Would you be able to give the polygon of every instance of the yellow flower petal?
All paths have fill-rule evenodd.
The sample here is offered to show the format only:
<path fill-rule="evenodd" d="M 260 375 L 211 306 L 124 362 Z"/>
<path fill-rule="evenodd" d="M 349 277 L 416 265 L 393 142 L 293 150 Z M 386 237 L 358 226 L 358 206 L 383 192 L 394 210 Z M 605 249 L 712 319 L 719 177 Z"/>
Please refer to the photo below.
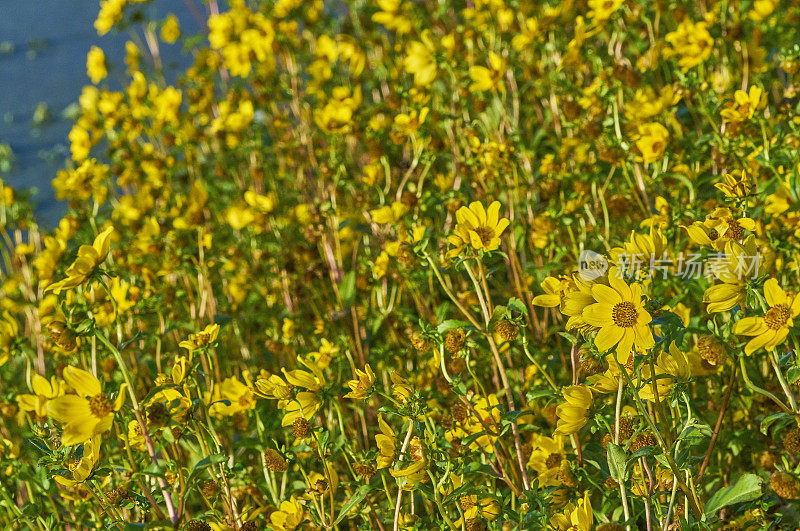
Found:
<path fill-rule="evenodd" d="M 102 389 L 100 383 L 97 378 L 87 371 L 70 366 L 64 369 L 63 375 L 65 380 L 69 386 L 82 396 L 93 396 L 101 393 Z"/>
<path fill-rule="evenodd" d="M 776 279 L 770 278 L 764 283 L 764 295 L 767 302 L 771 307 L 773 307 L 779 304 L 788 304 L 788 299 L 786 294 L 782 288 L 781 288 Z"/>

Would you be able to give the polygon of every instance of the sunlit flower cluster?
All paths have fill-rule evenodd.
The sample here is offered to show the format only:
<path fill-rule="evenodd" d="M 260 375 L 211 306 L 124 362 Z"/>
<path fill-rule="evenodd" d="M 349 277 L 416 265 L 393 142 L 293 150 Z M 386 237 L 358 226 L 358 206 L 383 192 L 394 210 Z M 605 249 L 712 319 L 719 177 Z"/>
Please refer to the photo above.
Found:
<path fill-rule="evenodd" d="M 102 0 L 94 27 L 98 34 L 127 34 L 124 61 L 94 46 L 77 68 L 88 77 L 72 114 L 68 159 L 51 181 L 65 214 L 50 227 L 38 221 L 29 191 L 1 185 L 0 220 L 4 245 L 0 291 L 0 446 L 4 528 L 241 530 L 350 529 L 547 529 L 576 531 L 634 529 L 794 529 L 800 509 L 800 99 L 800 7 L 790 2 L 557 2 L 263 1 L 192 2 L 193 21 L 134 0 Z M 166 47 L 186 51 L 184 69 L 161 61 Z"/>

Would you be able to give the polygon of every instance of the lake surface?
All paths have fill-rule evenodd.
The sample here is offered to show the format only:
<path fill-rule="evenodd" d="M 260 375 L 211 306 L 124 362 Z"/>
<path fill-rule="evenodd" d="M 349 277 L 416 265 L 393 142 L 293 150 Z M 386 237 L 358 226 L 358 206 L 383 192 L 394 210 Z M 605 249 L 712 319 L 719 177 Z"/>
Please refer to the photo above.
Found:
<path fill-rule="evenodd" d="M 55 225 L 67 208 L 65 203 L 56 201 L 51 184 L 53 177 L 69 155 L 67 136 L 72 123 L 61 115 L 77 99 L 84 85 L 90 83 L 86 73 L 86 55 L 92 45 L 100 46 L 113 66 L 103 83 L 115 89 L 119 88 L 124 80 L 124 44 L 132 38 L 126 31 L 98 36 L 93 26 L 100 3 L 86 0 L 0 0 L 0 144 L 9 144 L 14 154 L 14 163 L 10 173 L 0 175 L 6 183 L 14 187 L 36 187 L 35 201 L 40 222 L 48 226 Z M 199 25 L 187 6 L 192 5 L 200 12 L 205 13 L 205 8 L 200 1 L 163 0 L 145 4 L 136 4 L 154 20 L 172 12 L 178 17 L 183 35 L 198 33 Z M 190 59 L 182 53 L 180 41 L 174 45 L 159 44 L 165 65 L 186 65 Z M 34 113 L 45 104 L 50 118 L 41 126 L 34 126 Z"/>

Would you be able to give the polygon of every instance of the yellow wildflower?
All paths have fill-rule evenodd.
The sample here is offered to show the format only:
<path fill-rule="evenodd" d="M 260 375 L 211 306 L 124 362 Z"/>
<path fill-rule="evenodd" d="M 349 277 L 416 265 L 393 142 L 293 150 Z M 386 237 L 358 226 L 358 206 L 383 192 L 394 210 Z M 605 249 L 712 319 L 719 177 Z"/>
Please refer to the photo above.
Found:
<path fill-rule="evenodd" d="M 176 42 L 180 36 L 180 28 L 178 18 L 173 14 L 169 14 L 162 25 L 160 33 L 161 40 L 166 43 L 171 44 Z"/>
<path fill-rule="evenodd" d="M 556 411 L 558 419 L 555 433 L 559 435 L 571 435 L 578 432 L 588 421 L 588 410 L 593 403 L 592 392 L 589 388 L 582 384 L 566 387 L 563 391 L 564 402 L 557 406 Z"/>
<path fill-rule="evenodd" d="M 508 219 L 499 217 L 500 203 L 494 200 L 486 210 L 481 202 L 475 201 L 467 207 L 461 207 L 456 213 L 457 224 L 452 235 L 448 237 L 448 241 L 455 247 L 448 253 L 449 257 L 458 256 L 466 245 L 470 245 L 474 250 L 493 251 L 499 247 L 501 242 L 500 237 L 509 223 Z"/>
<path fill-rule="evenodd" d="M 94 273 L 95 269 L 105 261 L 110 249 L 110 237 L 115 228 L 109 226 L 96 237 L 92 245 L 83 245 L 79 248 L 77 257 L 73 264 L 66 270 L 67 278 L 52 284 L 46 288 L 46 291 L 52 291 L 57 294 L 65 290 L 71 289 L 85 282 L 87 278 Z"/>
<path fill-rule="evenodd" d="M 489 67 L 478 65 L 474 65 L 470 67 L 469 72 L 470 77 L 474 83 L 470 87 L 470 92 L 487 91 L 502 91 L 506 87 L 501 83 L 506 71 L 506 62 L 502 57 L 494 52 L 489 52 Z"/>
<path fill-rule="evenodd" d="M 88 440 L 94 435 L 101 434 L 111 428 L 115 412 L 119 410 L 124 400 L 125 383 L 120 389 L 114 402 L 104 393 L 98 379 L 90 373 L 82 369 L 69 366 L 64 369 L 63 377 L 67 384 L 77 394 L 68 394 L 57 397 L 49 401 L 47 407 L 49 416 L 63 423 L 62 445 L 69 446 L 81 443 Z"/>
<path fill-rule="evenodd" d="M 295 529 L 302 523 L 305 518 L 305 513 L 303 505 L 292 495 L 288 501 L 281 502 L 279 509 L 270 515 L 271 527 L 277 531 L 291 531 Z"/>
<path fill-rule="evenodd" d="M 68 464 L 68 469 L 71 473 L 71 477 L 67 477 L 59 475 L 54 476 L 55 481 L 61 485 L 68 487 L 84 482 L 89 476 L 99 461 L 100 454 L 101 436 L 95 435 L 85 442 L 82 446 L 82 452 L 81 457 L 71 460 Z"/>
<path fill-rule="evenodd" d="M 745 354 L 750 354 L 762 347 L 771 352 L 779 345 L 783 343 L 794 323 L 793 319 L 800 314 L 800 296 L 794 295 L 788 296 L 773 277 L 764 283 L 764 296 L 770 308 L 763 317 L 750 316 L 740 319 L 734 327 L 734 334 L 753 337 L 745 347 Z"/>
<path fill-rule="evenodd" d="M 652 163 L 658 161 L 664 154 L 669 138 L 669 134 L 666 128 L 662 125 L 658 123 L 646 123 L 638 127 L 639 138 L 635 143 L 637 148 L 642 155 L 642 160 L 646 163 Z"/>
<path fill-rule="evenodd" d="M 599 329 L 595 339 L 595 344 L 600 351 L 607 352 L 616 346 L 617 359 L 624 364 L 630 355 L 634 345 L 640 349 L 648 349 L 656 345 L 650 328 L 651 316 L 643 307 L 641 285 L 636 282 L 630 285 L 618 277 L 616 267 L 609 271 L 609 286 L 598 284 L 592 285 L 592 294 L 597 302 L 586 307 L 583 311 L 583 319 L 589 324 Z"/>
<path fill-rule="evenodd" d="M 15 398 L 21 410 L 34 413 L 38 417 L 43 418 L 47 416 L 47 408 L 49 401 L 63 395 L 65 391 L 65 387 L 64 382 L 60 381 L 53 375 L 49 381 L 45 378 L 38 374 L 31 375 L 31 385 L 33 394 L 20 394 Z"/>
<path fill-rule="evenodd" d="M 218 336 L 220 328 L 218 324 L 212 324 L 206 326 L 203 331 L 189 335 L 188 339 L 184 340 L 179 343 L 180 347 L 188 349 L 190 351 L 198 350 L 207 346 L 215 342 Z"/>
<path fill-rule="evenodd" d="M 87 55 L 87 61 L 86 65 L 87 71 L 87 75 L 94 84 L 98 83 L 107 76 L 106 60 L 103 50 L 96 46 L 92 46 Z"/>
<path fill-rule="evenodd" d="M 375 376 L 369 364 L 366 364 L 364 372 L 358 369 L 355 369 L 357 379 L 351 380 L 347 382 L 347 386 L 351 388 L 351 392 L 346 394 L 343 398 L 363 399 L 367 397 L 371 388 L 375 381 Z"/>

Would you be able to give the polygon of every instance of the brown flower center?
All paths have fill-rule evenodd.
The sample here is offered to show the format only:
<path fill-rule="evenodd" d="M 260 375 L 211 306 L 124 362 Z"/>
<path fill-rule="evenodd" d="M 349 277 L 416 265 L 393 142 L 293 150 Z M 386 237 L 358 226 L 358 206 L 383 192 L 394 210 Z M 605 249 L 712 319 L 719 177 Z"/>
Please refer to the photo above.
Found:
<path fill-rule="evenodd" d="M 103 418 L 113 410 L 112 402 L 110 400 L 104 393 L 100 393 L 89 398 L 89 407 L 92 415 L 98 418 Z"/>
<path fill-rule="evenodd" d="M 551 469 L 559 467 L 563 459 L 562 454 L 558 453 L 554 453 L 549 455 L 545 462 L 546 468 Z"/>
<path fill-rule="evenodd" d="M 471 496 L 461 496 L 459 499 L 459 504 L 463 511 L 467 511 L 476 506 L 476 502 L 472 498 Z"/>
<path fill-rule="evenodd" d="M 486 227 L 476 227 L 474 230 L 477 234 L 483 244 L 488 244 L 491 240 L 494 232 Z"/>
<path fill-rule="evenodd" d="M 727 232 L 731 239 L 736 240 L 741 240 L 744 236 L 744 229 L 740 226 L 738 222 L 734 220 L 728 220 L 728 230 Z"/>
<path fill-rule="evenodd" d="M 791 318 L 791 312 L 789 306 L 785 304 L 777 304 L 767 312 L 764 318 L 766 325 L 773 330 L 778 330 L 785 326 L 787 321 Z"/>
<path fill-rule="evenodd" d="M 612 318 L 615 324 L 623 328 L 627 328 L 635 326 L 637 322 L 638 313 L 634 304 L 629 301 L 624 301 L 614 305 L 612 312 Z"/>
<path fill-rule="evenodd" d="M 240 406 L 241 406 L 245 408 L 249 408 L 252 403 L 252 396 L 250 392 L 248 391 L 240 396 L 238 400 Z"/>

